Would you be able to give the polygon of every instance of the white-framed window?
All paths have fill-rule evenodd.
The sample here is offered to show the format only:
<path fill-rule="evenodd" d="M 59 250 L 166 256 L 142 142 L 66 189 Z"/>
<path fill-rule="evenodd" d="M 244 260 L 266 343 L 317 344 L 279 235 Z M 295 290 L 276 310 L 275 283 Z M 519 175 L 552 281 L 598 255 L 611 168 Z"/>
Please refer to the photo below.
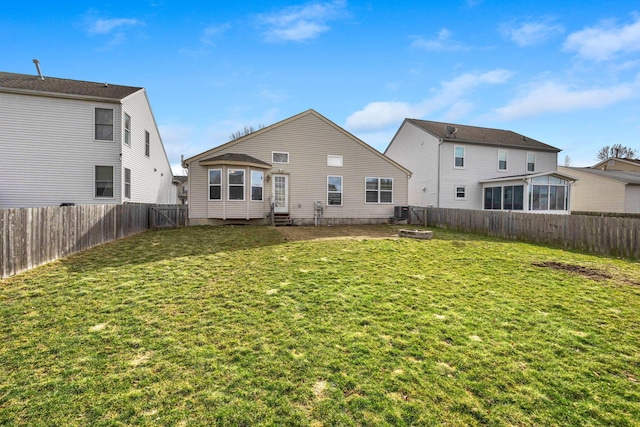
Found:
<path fill-rule="evenodd" d="M 327 176 L 327 205 L 332 206 L 342 206 L 343 182 L 343 176 Z"/>
<path fill-rule="evenodd" d="M 569 184 L 567 180 L 552 176 L 533 177 L 529 197 L 530 205 L 530 210 L 566 210 L 568 205 L 568 188 Z"/>
<path fill-rule="evenodd" d="M 251 201 L 263 201 L 264 176 L 264 172 L 260 171 L 252 170 L 251 173 Z"/>
<path fill-rule="evenodd" d="M 125 198 L 131 198 L 131 171 L 129 168 L 125 168 L 124 171 L 124 189 L 125 195 L 124 193 Z"/>
<path fill-rule="evenodd" d="M 524 185 L 507 185 L 509 186 L 488 187 L 484 188 L 484 210 L 524 210 Z"/>
<path fill-rule="evenodd" d="M 227 172 L 228 179 L 227 186 L 228 184 L 227 200 L 232 201 L 245 201 L 245 169 L 228 169 Z"/>
<path fill-rule="evenodd" d="M 114 109 L 108 108 L 95 108 L 94 121 L 95 128 L 94 135 L 94 139 L 100 141 L 114 141 Z"/>
<path fill-rule="evenodd" d="M 114 166 L 110 166 L 96 165 L 94 169 L 95 193 L 95 198 L 114 198 Z"/>
<path fill-rule="evenodd" d="M 328 155 L 327 158 L 327 166 L 336 167 L 343 167 L 343 156 L 337 155 Z"/>
<path fill-rule="evenodd" d="M 365 177 L 365 203 L 393 203 L 393 179 L 391 178 Z"/>
<path fill-rule="evenodd" d="M 150 134 L 149 132 L 145 130 L 145 155 L 146 157 L 150 157 Z"/>
<path fill-rule="evenodd" d="M 208 173 L 209 175 L 209 200 L 222 200 L 222 169 L 209 169 Z"/>
<path fill-rule="evenodd" d="M 462 185 L 459 185 L 455 186 L 455 199 L 458 200 L 465 200 L 466 198 L 466 186 Z"/>
<path fill-rule="evenodd" d="M 535 172 L 535 153 L 527 153 L 527 172 Z"/>
<path fill-rule="evenodd" d="M 498 152 L 498 170 L 501 171 L 506 171 L 507 169 L 507 151 L 505 150 L 499 149 Z"/>
<path fill-rule="evenodd" d="M 273 151 L 272 154 L 272 163 L 277 163 L 288 164 L 289 162 L 289 153 L 287 152 L 281 152 Z"/>
<path fill-rule="evenodd" d="M 461 146 L 455 146 L 454 149 L 454 167 L 457 168 L 464 168 L 465 166 L 465 147 Z"/>
<path fill-rule="evenodd" d="M 131 118 L 129 115 L 125 113 L 124 128 L 124 141 L 125 145 L 130 146 L 131 144 Z"/>

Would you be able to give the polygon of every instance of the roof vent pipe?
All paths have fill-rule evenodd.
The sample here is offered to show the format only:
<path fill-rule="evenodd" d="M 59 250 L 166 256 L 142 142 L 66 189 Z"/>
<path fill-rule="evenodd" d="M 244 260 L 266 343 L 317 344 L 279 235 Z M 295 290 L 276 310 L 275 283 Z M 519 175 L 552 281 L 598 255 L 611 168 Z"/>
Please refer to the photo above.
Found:
<path fill-rule="evenodd" d="M 41 72 L 40 65 L 40 61 L 37 59 L 33 59 L 33 61 L 36 66 L 37 71 L 39 76 L 41 80 L 44 80 L 44 78 Z"/>

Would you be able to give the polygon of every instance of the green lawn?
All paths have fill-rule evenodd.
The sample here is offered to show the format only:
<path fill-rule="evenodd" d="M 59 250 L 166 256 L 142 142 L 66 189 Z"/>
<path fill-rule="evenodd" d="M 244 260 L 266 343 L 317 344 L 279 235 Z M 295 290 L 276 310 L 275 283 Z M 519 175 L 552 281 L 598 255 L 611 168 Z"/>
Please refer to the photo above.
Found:
<path fill-rule="evenodd" d="M 82 253 L 0 282 L 0 425 L 44 426 L 191 425 L 568 425 L 640 425 L 640 269 L 638 263 L 437 230 L 433 240 L 363 239 L 286 242 L 277 230 L 267 227 L 194 227 L 169 231 L 149 232 Z"/>

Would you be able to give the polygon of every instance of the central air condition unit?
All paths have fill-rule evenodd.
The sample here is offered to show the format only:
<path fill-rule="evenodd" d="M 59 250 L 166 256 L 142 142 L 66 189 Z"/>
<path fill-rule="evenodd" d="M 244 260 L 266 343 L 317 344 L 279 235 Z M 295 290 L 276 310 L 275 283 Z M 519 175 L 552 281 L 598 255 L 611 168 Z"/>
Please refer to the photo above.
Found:
<path fill-rule="evenodd" d="M 394 209 L 394 217 L 397 218 L 404 219 L 408 219 L 409 215 L 409 207 L 407 206 L 395 206 Z"/>

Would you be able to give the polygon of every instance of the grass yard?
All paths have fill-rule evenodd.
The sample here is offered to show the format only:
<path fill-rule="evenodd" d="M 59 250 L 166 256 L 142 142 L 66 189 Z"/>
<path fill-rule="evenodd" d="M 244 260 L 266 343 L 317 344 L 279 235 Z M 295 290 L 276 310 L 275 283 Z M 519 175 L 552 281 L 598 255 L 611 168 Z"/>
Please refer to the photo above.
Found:
<path fill-rule="evenodd" d="M 16 426 L 221 425 L 443 425 L 640 426 L 640 272 L 639 263 L 437 230 L 433 240 L 359 238 L 291 241 L 271 227 L 199 227 L 147 233 L 99 247 L 0 282 L 0 425 Z"/>

